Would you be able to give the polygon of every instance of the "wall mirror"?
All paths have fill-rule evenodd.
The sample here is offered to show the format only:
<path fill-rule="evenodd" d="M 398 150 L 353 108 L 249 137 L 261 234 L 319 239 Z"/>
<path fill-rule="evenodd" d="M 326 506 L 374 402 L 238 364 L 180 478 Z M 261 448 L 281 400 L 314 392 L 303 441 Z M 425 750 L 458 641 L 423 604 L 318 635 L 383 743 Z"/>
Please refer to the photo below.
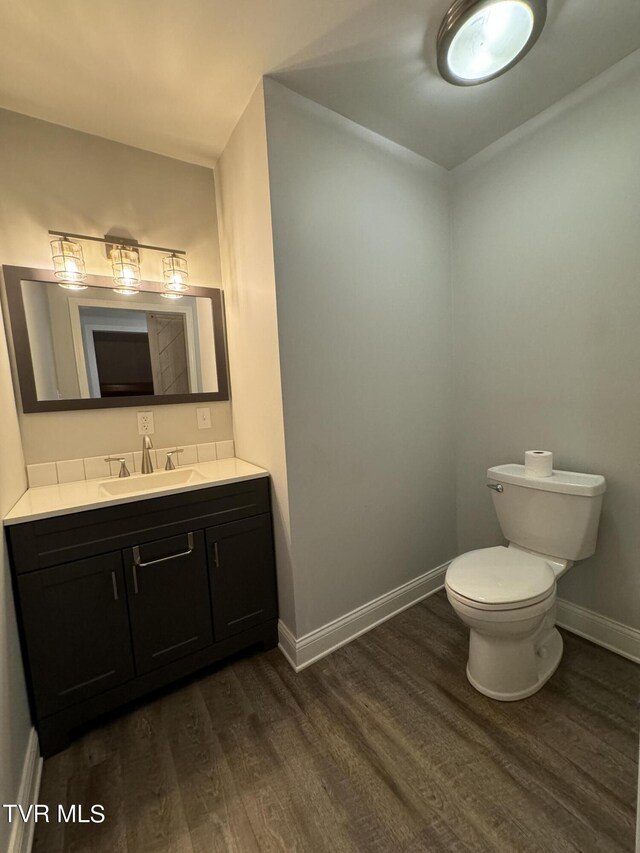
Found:
<path fill-rule="evenodd" d="M 22 406 L 24 413 L 227 400 L 229 396 L 223 302 L 223 293 L 218 289 L 190 287 L 188 293 L 178 299 L 164 299 L 160 282 L 142 282 L 138 293 L 132 296 L 115 293 L 113 279 L 100 276 L 87 276 L 84 290 L 71 290 L 58 286 L 58 281 L 50 271 L 4 265 L 3 270 Z"/>

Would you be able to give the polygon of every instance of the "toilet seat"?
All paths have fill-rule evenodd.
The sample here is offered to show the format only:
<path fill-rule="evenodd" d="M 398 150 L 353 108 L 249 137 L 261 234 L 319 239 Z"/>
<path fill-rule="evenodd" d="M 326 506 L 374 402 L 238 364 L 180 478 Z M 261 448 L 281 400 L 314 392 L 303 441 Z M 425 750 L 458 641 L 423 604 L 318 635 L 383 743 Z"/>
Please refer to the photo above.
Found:
<path fill-rule="evenodd" d="M 541 557 L 513 548 L 499 546 L 469 552 L 455 559 L 450 565 L 446 573 L 445 584 L 448 593 L 463 604 L 479 610 L 510 610 L 524 608 L 549 598 L 555 591 L 556 576 L 550 565 Z"/>

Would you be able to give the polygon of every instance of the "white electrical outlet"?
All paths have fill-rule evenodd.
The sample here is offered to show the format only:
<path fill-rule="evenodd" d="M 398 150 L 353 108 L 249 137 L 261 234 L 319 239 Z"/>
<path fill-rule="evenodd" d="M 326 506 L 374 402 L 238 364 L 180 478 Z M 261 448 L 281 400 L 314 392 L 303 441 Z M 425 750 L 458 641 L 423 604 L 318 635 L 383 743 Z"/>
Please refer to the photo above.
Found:
<path fill-rule="evenodd" d="M 210 408 L 206 407 L 202 408 L 197 408 L 196 412 L 197 416 L 197 421 L 198 429 L 211 429 L 211 413 Z"/>
<path fill-rule="evenodd" d="M 144 435 L 146 434 L 150 435 L 154 434 L 155 429 L 154 426 L 154 417 L 153 412 L 149 411 L 137 413 L 138 431 L 139 435 Z"/>

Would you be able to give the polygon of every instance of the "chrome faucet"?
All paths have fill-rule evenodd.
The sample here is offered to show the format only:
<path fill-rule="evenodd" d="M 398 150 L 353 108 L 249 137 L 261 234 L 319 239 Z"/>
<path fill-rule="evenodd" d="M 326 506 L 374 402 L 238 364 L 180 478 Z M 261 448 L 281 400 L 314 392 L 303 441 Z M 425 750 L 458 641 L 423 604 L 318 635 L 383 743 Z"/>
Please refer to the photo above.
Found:
<path fill-rule="evenodd" d="M 148 434 L 143 435 L 142 459 L 141 472 L 143 474 L 149 474 L 154 472 L 154 469 L 151 457 L 149 451 L 153 446 Z"/>

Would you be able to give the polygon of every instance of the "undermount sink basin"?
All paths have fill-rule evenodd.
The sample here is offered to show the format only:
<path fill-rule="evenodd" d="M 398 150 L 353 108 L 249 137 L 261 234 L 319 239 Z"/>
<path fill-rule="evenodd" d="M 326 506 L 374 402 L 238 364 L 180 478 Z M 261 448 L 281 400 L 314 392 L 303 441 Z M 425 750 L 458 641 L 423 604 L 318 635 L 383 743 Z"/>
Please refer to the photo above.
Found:
<path fill-rule="evenodd" d="M 182 468 L 171 471 L 164 471 L 146 475 L 134 475 L 130 477 L 105 481 L 100 484 L 100 492 L 105 495 L 116 496 L 141 492 L 141 493 L 205 482 L 205 478 L 196 470 L 192 468 Z"/>

